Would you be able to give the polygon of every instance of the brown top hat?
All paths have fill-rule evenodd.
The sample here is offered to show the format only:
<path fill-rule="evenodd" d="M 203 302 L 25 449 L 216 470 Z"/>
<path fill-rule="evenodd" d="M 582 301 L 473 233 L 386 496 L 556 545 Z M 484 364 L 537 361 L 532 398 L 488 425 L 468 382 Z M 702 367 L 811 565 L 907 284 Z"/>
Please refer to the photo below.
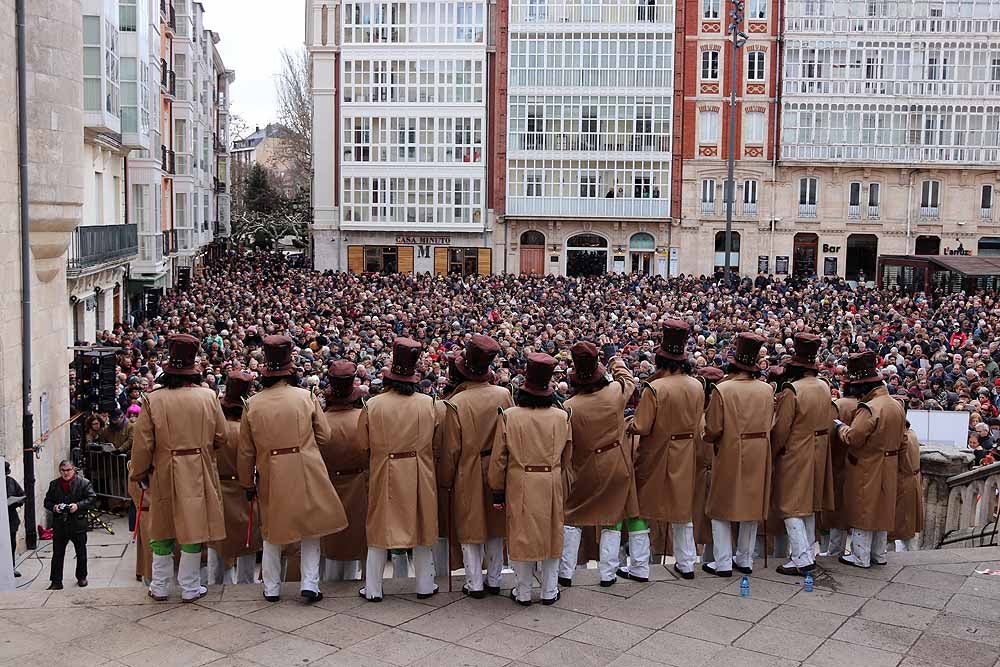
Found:
<path fill-rule="evenodd" d="M 491 337 L 480 334 L 474 334 L 466 345 L 464 352 L 455 358 L 455 364 L 460 374 L 470 381 L 479 382 L 487 382 L 490 372 L 490 365 L 501 349 L 499 343 Z"/>
<path fill-rule="evenodd" d="M 882 377 L 876 367 L 877 363 L 876 355 L 871 350 L 859 353 L 851 354 L 847 360 L 846 381 L 847 384 L 854 384 L 881 381 Z"/>
<path fill-rule="evenodd" d="M 291 338 L 281 335 L 271 335 L 263 338 L 263 351 L 265 359 L 262 372 L 263 377 L 278 377 L 294 375 L 295 369 L 292 360 L 292 350 L 293 342 Z"/>
<path fill-rule="evenodd" d="M 163 370 L 165 374 L 183 376 L 196 376 L 202 373 L 195 368 L 196 358 L 200 347 L 198 338 L 187 334 L 175 334 L 168 337 L 169 359 Z"/>
<path fill-rule="evenodd" d="M 225 386 L 225 393 L 220 402 L 223 407 L 242 407 L 242 402 L 248 395 L 253 384 L 254 377 L 251 373 L 244 371 L 239 371 L 228 374 Z"/>
<path fill-rule="evenodd" d="M 570 351 L 573 361 L 573 368 L 569 373 L 570 382 L 578 386 L 596 383 L 605 375 L 606 370 L 603 364 L 599 362 L 598 349 L 594 344 L 588 341 L 579 341 L 571 347 Z"/>
<path fill-rule="evenodd" d="M 707 383 L 718 383 L 724 378 L 724 374 L 722 370 L 714 366 L 705 366 L 698 369 L 697 374 Z"/>
<path fill-rule="evenodd" d="M 754 374 L 757 370 L 756 364 L 760 350 L 765 342 L 765 338 L 753 333 L 744 332 L 737 335 L 735 343 L 735 349 L 734 354 L 730 357 L 729 362 L 735 368 Z"/>
<path fill-rule="evenodd" d="M 553 357 L 543 353 L 531 353 L 526 356 L 527 363 L 525 374 L 525 381 L 521 388 L 522 391 L 535 396 L 544 397 L 553 395 L 553 389 L 550 382 L 557 362 Z"/>
<path fill-rule="evenodd" d="M 793 355 L 791 359 L 787 361 L 787 365 L 796 366 L 803 368 L 815 370 L 818 368 L 816 361 L 821 342 L 820 337 L 814 334 L 808 333 L 796 333 L 793 337 Z"/>
<path fill-rule="evenodd" d="M 329 385 L 325 394 L 326 401 L 328 406 L 337 405 L 354 404 L 362 395 L 362 390 L 354 384 L 357 367 L 355 363 L 345 360 L 339 360 L 332 363 L 328 370 L 328 377 Z"/>
<path fill-rule="evenodd" d="M 690 328 L 686 322 L 674 319 L 667 319 L 663 324 L 662 336 L 660 345 L 656 352 L 657 356 L 667 360 L 682 362 L 688 360 L 686 349 Z"/>
<path fill-rule="evenodd" d="M 419 382 L 420 378 L 416 374 L 416 366 L 422 351 L 422 345 L 411 338 L 398 337 L 393 342 L 391 369 L 383 376 L 387 379 L 399 382 L 412 383 Z"/>

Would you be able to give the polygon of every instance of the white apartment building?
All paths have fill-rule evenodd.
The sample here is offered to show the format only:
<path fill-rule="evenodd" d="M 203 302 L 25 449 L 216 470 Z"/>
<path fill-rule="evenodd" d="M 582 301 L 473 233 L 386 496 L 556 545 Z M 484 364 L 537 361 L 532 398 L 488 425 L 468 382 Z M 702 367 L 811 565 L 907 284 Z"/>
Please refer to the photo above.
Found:
<path fill-rule="evenodd" d="M 774 230 L 775 242 L 792 260 L 792 273 L 874 278 L 878 254 L 936 254 L 959 251 L 1000 255 L 1000 219 L 996 211 L 996 190 L 1000 176 L 1000 0 L 790 0 L 786 3 L 780 184 Z"/>
<path fill-rule="evenodd" d="M 492 227 L 486 200 L 488 99 L 487 46 L 488 5 L 485 0 L 457 1 L 348 2 L 334 3 L 313 0 L 308 4 L 307 40 L 314 64 L 314 255 L 316 268 L 380 272 L 492 272 Z"/>
<path fill-rule="evenodd" d="M 674 3 L 670 0 L 510 0 L 507 37 L 506 182 L 504 249 L 507 271 L 583 275 L 622 271 L 667 275 L 670 217 L 672 116 L 674 75 Z"/>

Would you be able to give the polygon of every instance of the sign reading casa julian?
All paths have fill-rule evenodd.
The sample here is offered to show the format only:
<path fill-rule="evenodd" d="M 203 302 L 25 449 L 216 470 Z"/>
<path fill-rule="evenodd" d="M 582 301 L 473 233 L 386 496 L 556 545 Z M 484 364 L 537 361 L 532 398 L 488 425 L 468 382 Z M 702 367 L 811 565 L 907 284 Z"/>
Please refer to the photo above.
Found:
<path fill-rule="evenodd" d="M 396 244 L 434 245 L 450 245 L 451 241 L 450 236 L 422 236 L 396 235 Z"/>

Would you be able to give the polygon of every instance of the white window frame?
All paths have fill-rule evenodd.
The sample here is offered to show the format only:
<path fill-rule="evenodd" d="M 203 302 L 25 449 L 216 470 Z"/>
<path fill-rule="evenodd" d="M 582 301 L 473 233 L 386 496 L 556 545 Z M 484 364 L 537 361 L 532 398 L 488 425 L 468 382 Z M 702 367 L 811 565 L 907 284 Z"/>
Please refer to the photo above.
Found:
<path fill-rule="evenodd" d="M 714 144 L 718 143 L 720 134 L 720 112 L 717 110 L 700 110 L 698 115 L 699 135 L 699 143 L 704 144 Z"/>
<path fill-rule="evenodd" d="M 720 77 L 721 51 L 714 49 L 702 51 L 701 58 L 701 64 L 700 75 L 702 81 L 718 81 Z"/>
<path fill-rule="evenodd" d="M 744 141 L 746 145 L 763 145 L 766 139 L 767 128 L 766 113 L 761 111 L 747 111 L 744 117 Z"/>
<path fill-rule="evenodd" d="M 752 51 L 747 53 L 747 68 L 746 81 L 759 82 L 765 81 L 767 68 L 766 66 L 767 60 L 767 53 L 764 51 Z"/>

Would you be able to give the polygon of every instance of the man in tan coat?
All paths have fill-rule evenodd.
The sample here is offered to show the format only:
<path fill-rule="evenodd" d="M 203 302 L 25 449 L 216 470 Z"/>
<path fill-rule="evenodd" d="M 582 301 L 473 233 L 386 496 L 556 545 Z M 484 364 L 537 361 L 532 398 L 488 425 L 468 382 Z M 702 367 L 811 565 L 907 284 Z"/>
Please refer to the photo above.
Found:
<path fill-rule="evenodd" d="M 600 585 L 607 588 L 617 581 L 622 522 L 639 516 L 631 448 L 625 434 L 624 410 L 636 388 L 636 381 L 622 360 L 616 356 L 610 360 L 611 380 L 608 379 L 605 366 L 599 362 L 599 353 L 595 344 L 583 340 L 571 347 L 573 369 L 569 374 L 570 383 L 577 393 L 564 404 L 572 413 L 572 429 L 576 436 L 573 449 L 573 477 L 575 482 L 567 499 L 563 549 L 558 581 L 561 586 L 571 586 L 573 573 L 576 567 L 583 526 L 600 527 L 599 568 Z M 630 542 L 645 538 L 645 571 L 639 565 L 632 576 L 648 578 L 649 529 L 644 525 L 629 531 Z M 639 547 L 629 544 L 634 563 Z"/>
<path fill-rule="evenodd" d="M 771 433 L 773 460 L 772 506 L 776 516 L 783 520 L 791 559 L 776 569 L 779 574 L 801 576 L 814 569 L 815 512 L 833 508 L 832 467 L 829 444 L 831 425 L 835 415 L 829 387 L 817 374 L 816 358 L 820 344 L 820 337 L 809 333 L 796 333 L 793 338 L 794 354 L 785 364 L 784 380 L 776 402 L 775 423 Z"/>
<path fill-rule="evenodd" d="M 421 344 L 409 338 L 398 338 L 393 341 L 392 364 L 383 381 L 385 392 L 366 402 L 360 416 L 358 429 L 361 447 L 369 453 L 370 476 L 366 526 L 368 547 L 364 588 L 358 594 L 370 601 L 377 602 L 382 600 L 382 579 L 389 549 L 412 549 L 418 599 L 430 598 L 439 589 L 434 583 L 434 564 L 432 548 L 438 538 L 437 493 L 434 450 L 438 425 L 438 412 L 433 398 L 415 391 L 419 379 L 416 370 L 422 348 Z"/>
<path fill-rule="evenodd" d="M 818 521 L 820 528 L 829 531 L 829 538 L 826 550 L 821 556 L 839 556 L 844 555 L 850 530 L 844 509 L 844 486 L 846 477 L 847 451 L 846 445 L 834 428 L 830 442 L 834 496 L 834 510 L 824 510 L 820 515 Z M 860 402 L 857 396 L 855 387 L 847 382 L 842 388 L 843 396 L 833 401 L 837 417 L 848 426 L 852 423 Z"/>
<path fill-rule="evenodd" d="M 696 468 L 692 509 L 694 538 L 697 545 L 703 545 L 702 562 L 710 562 L 714 560 L 712 544 L 712 533 L 711 520 L 706 513 L 707 496 L 711 485 L 711 470 L 714 453 L 712 444 L 704 441 L 704 432 L 705 418 L 703 413 L 695 434 L 696 460 Z M 705 404 L 706 409 L 714 386 L 724 379 L 724 374 L 720 368 L 713 366 L 705 366 L 698 369 L 697 375 L 705 385 Z"/>
<path fill-rule="evenodd" d="M 328 371 L 329 385 L 325 393 L 326 409 L 325 416 L 331 431 L 330 441 L 321 450 L 330 478 L 345 509 L 349 524 L 347 529 L 322 537 L 321 548 L 325 560 L 324 578 L 330 580 L 351 580 L 360 578 L 360 561 L 365 558 L 367 547 L 365 530 L 366 526 L 368 483 L 368 456 L 361 443 L 358 430 L 361 407 L 362 391 L 355 383 L 357 365 L 344 359 L 332 363 Z"/>
<path fill-rule="evenodd" d="M 218 450 L 216 459 L 222 493 L 226 527 L 226 539 L 210 546 L 208 556 L 209 584 L 233 583 L 250 585 L 256 581 L 256 555 L 262 548 L 259 515 L 255 512 L 251 524 L 250 506 L 237 474 L 237 454 L 239 446 L 241 423 L 245 399 L 249 395 L 253 382 L 253 375 L 244 371 L 229 373 L 226 381 L 225 394 L 219 402 L 226 417 L 226 444 Z M 247 526 L 251 527 L 250 541 L 247 545 Z M 229 563 L 235 559 L 235 578 Z"/>
<path fill-rule="evenodd" d="M 686 349 L 690 331 L 689 324 L 680 320 L 669 319 L 664 322 L 661 342 L 655 357 L 660 377 L 645 385 L 636 411 L 633 429 L 640 437 L 636 460 L 636 469 L 640 514 L 645 519 L 670 523 L 675 564 L 673 569 L 683 578 L 692 580 L 697 553 L 694 537 L 693 508 L 697 453 L 695 440 L 700 437 L 704 414 L 705 392 L 703 383 L 691 375 L 691 366 Z M 630 529 L 630 552 L 632 536 Z"/>
<path fill-rule="evenodd" d="M 530 606 L 533 574 L 536 562 L 541 561 L 541 600 L 544 605 L 554 604 L 560 597 L 557 580 L 559 559 L 562 553 L 565 498 L 572 486 L 572 431 L 570 414 L 554 405 L 551 378 L 557 361 L 547 354 L 531 353 L 527 357 L 524 383 L 515 397 L 515 406 L 503 411 L 503 418 L 498 422 L 488 476 L 495 506 L 506 510 L 509 555 L 516 573 L 516 583 L 510 597 L 523 606 Z"/>
<path fill-rule="evenodd" d="M 491 363 L 500 351 L 499 343 L 487 336 L 475 333 L 467 343 L 464 352 L 457 356 L 449 373 L 455 386 L 446 404 L 446 412 L 443 427 L 443 449 L 439 464 L 438 484 L 441 488 L 452 489 L 452 506 L 447 509 L 454 518 L 454 531 L 460 543 L 466 578 L 463 593 L 480 599 L 485 595 L 483 573 L 484 558 L 487 571 L 485 586 L 491 593 L 499 593 L 503 563 L 503 513 L 494 509 L 486 478 L 492 453 L 493 438 L 500 411 L 513 406 L 512 396 L 506 389 L 489 384 Z"/>
<path fill-rule="evenodd" d="M 292 340 L 284 335 L 265 337 L 263 349 L 265 360 L 260 381 L 264 388 L 247 402 L 242 419 L 240 444 L 237 462 L 239 480 L 251 502 L 259 495 L 263 542 L 262 574 L 265 600 L 276 601 L 280 598 L 282 548 L 293 543 L 300 543 L 301 596 L 309 603 L 323 598 L 319 588 L 321 548 L 320 538 L 347 528 L 347 519 L 341 502 L 329 478 L 319 447 L 329 445 L 330 430 L 318 400 L 307 390 L 296 387 L 298 380 L 292 357 Z M 257 484 L 253 477 L 256 468 Z"/>
<path fill-rule="evenodd" d="M 917 534 L 923 530 L 924 516 L 922 482 L 920 470 L 920 447 L 918 439 L 907 419 L 904 440 L 898 457 L 897 478 L 897 492 L 895 526 L 889 538 L 895 540 L 896 551 L 911 551 L 919 549 Z"/>
<path fill-rule="evenodd" d="M 153 555 L 149 595 L 159 602 L 167 599 L 169 582 L 173 573 L 175 543 L 180 542 L 181 555 L 177 577 L 184 602 L 193 602 L 206 594 L 207 589 L 201 585 L 200 573 L 202 544 L 224 539 L 226 535 L 222 500 L 215 460 L 215 450 L 226 445 L 225 419 L 216 396 L 211 390 L 200 387 L 201 375 L 195 363 L 199 348 L 198 338 L 181 333 L 169 337 L 169 361 L 160 380 L 161 388 L 143 396 L 143 408 L 135 425 L 132 454 L 131 479 L 149 488 L 146 493 L 151 500 L 148 537 Z"/>
<path fill-rule="evenodd" d="M 847 445 L 847 466 L 844 492 L 846 517 L 852 528 L 852 554 L 838 558 L 842 563 L 866 569 L 872 564 L 885 564 L 884 556 L 887 533 L 895 528 L 895 516 L 898 457 L 905 432 L 905 412 L 901 404 L 889 395 L 876 367 L 876 358 L 873 352 L 864 352 L 850 356 L 847 367 L 847 379 L 863 396 L 851 426 L 835 420 L 839 436 Z"/>
<path fill-rule="evenodd" d="M 774 394 L 772 386 L 755 378 L 756 364 L 764 338 L 752 333 L 740 333 L 736 339 L 734 355 L 729 360 L 729 377 L 715 386 L 706 415 L 705 440 L 713 444 L 712 482 L 706 510 L 712 521 L 714 562 L 703 564 L 703 571 L 723 577 L 731 577 L 733 567 L 745 575 L 752 572 L 753 551 L 759 521 L 767 517 L 771 466 L 770 431 L 773 424 Z M 739 522 L 739 533 L 735 557 L 732 552 L 731 522 Z"/>

